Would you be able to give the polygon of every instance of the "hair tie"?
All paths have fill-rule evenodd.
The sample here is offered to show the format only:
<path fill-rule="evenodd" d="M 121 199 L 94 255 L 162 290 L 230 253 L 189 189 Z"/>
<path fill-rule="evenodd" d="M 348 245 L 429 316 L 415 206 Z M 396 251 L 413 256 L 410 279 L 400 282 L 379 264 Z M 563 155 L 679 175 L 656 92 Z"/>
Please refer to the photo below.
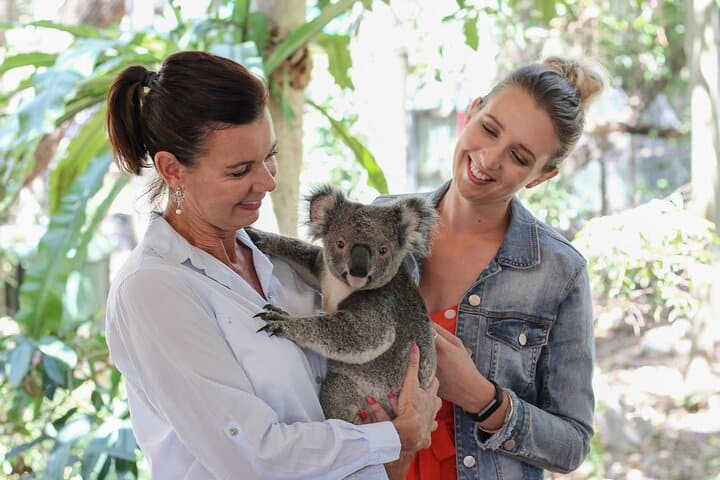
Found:
<path fill-rule="evenodd" d="M 157 73 L 152 71 L 147 70 L 144 74 L 142 81 L 142 85 L 145 87 L 150 87 L 152 82 L 156 79 L 157 75 Z"/>

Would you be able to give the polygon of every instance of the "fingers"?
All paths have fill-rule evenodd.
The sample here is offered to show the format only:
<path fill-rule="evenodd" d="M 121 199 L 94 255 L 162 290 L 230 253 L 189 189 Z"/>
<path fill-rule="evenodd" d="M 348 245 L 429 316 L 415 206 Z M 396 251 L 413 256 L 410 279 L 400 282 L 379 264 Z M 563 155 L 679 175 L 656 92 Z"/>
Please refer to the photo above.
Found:
<path fill-rule="evenodd" d="M 388 395 L 388 399 L 391 406 L 395 415 L 397 415 L 398 409 L 398 396 L 392 393 Z"/>
<path fill-rule="evenodd" d="M 392 419 L 386 410 L 372 397 L 367 397 L 367 403 L 370 409 L 373 414 L 376 421 L 388 421 Z"/>
<path fill-rule="evenodd" d="M 441 326 L 437 324 L 433 323 L 432 326 L 435 332 L 438 333 L 438 337 L 435 337 L 436 345 L 443 340 L 447 341 L 454 345 L 463 346 L 462 342 L 459 338 L 449 331 Z"/>
<path fill-rule="evenodd" d="M 430 383 L 426 389 L 427 392 L 435 396 L 436 396 L 439 389 L 439 381 L 437 377 L 433 377 Z"/>
<path fill-rule="evenodd" d="M 418 345 L 414 342 L 413 342 L 405 378 L 403 386 L 403 390 L 410 389 L 409 391 L 413 391 L 419 387 L 419 380 L 418 376 L 419 372 L 419 361 L 420 357 Z"/>

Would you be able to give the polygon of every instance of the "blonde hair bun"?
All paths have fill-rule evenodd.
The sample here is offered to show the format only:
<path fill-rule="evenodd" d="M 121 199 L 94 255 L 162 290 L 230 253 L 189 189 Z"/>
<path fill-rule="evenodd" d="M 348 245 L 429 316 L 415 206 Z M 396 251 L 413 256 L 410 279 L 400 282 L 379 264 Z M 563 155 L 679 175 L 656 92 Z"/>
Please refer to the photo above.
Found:
<path fill-rule="evenodd" d="M 551 69 L 566 77 L 570 83 L 574 86 L 578 93 L 585 109 L 593 100 L 599 96 L 603 89 L 605 83 L 601 74 L 598 69 L 571 59 L 554 56 L 544 59 L 542 63 Z"/>

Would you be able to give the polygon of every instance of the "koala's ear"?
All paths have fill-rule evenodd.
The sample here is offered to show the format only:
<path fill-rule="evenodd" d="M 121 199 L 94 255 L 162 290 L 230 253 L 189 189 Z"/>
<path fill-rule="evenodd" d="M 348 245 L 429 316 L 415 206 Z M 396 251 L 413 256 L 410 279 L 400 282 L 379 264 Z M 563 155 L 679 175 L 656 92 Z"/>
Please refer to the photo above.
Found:
<path fill-rule="evenodd" d="M 429 253 L 432 231 L 437 223 L 438 216 L 435 208 L 424 197 L 410 197 L 400 201 L 399 204 L 401 208 L 401 225 L 404 241 L 403 247 L 410 251 L 413 251 L 425 256 Z"/>
<path fill-rule="evenodd" d="M 324 185 L 316 189 L 307 197 L 309 214 L 309 222 L 308 222 L 310 233 L 314 239 L 321 238 L 326 234 L 327 230 L 326 226 L 329 213 L 335 208 L 340 205 L 345 201 L 344 195 L 338 190 L 329 185 Z"/>

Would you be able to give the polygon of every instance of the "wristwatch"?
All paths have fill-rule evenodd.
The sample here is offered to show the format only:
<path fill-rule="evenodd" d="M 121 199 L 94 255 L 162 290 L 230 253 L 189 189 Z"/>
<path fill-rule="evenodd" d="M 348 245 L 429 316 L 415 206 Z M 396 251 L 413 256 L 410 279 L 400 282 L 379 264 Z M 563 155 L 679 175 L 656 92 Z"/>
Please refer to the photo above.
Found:
<path fill-rule="evenodd" d="M 497 384 L 494 380 L 488 379 L 493 385 L 495 390 L 494 397 L 491 402 L 477 413 L 473 413 L 465 411 L 472 420 L 477 423 L 480 423 L 486 420 L 502 405 L 504 397 L 502 389 Z"/>

